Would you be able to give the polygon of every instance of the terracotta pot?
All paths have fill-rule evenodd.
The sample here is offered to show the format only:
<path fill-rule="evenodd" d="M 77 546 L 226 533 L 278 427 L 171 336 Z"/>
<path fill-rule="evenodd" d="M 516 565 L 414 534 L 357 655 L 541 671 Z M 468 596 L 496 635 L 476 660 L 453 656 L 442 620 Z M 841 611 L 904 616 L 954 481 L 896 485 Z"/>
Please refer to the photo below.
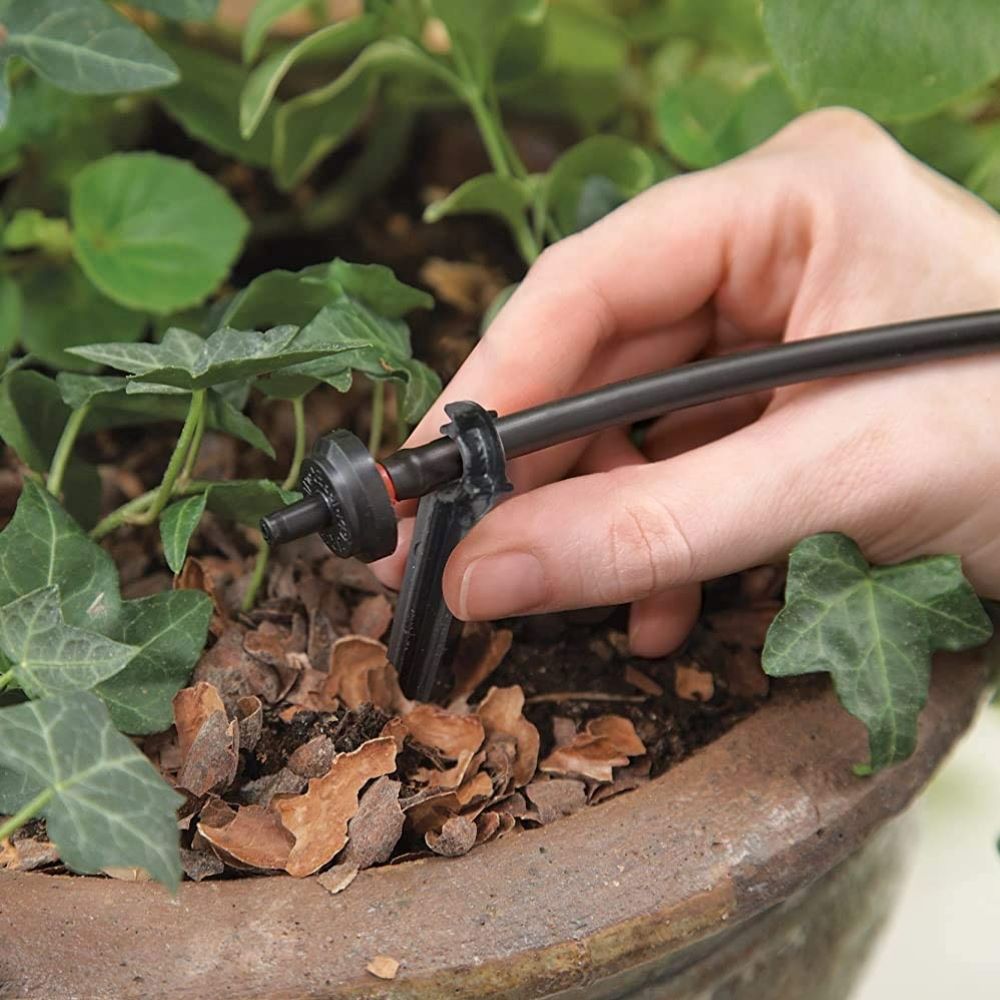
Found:
<path fill-rule="evenodd" d="M 824 1000 L 843 997 L 887 909 L 902 860 L 899 825 L 886 822 L 903 812 L 974 715 L 987 679 L 986 653 L 938 662 L 916 754 L 906 763 L 866 780 L 853 777 L 850 765 L 866 755 L 864 731 L 839 708 L 825 680 L 783 683 L 760 711 L 650 785 L 547 827 L 507 837 L 457 860 L 433 859 L 365 872 L 341 895 L 331 896 L 314 879 L 264 878 L 183 885 L 176 900 L 155 885 L 38 875 L 0 875 L 0 996 L 117 998 L 374 997 L 412 998 L 609 997 Z M 395 981 L 383 983 L 365 970 L 376 955 L 391 955 L 402 963 Z"/>

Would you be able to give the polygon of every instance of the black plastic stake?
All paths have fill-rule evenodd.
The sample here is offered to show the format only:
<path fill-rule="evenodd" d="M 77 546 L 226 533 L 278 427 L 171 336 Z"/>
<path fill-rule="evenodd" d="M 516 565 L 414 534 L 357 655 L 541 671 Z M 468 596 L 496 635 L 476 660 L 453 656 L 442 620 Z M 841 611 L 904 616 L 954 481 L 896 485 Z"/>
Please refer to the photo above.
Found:
<path fill-rule="evenodd" d="M 496 415 L 475 403 L 462 401 L 449 404 L 444 408 L 451 421 L 441 432 L 456 443 L 461 459 L 462 476 L 421 498 L 389 643 L 389 660 L 398 670 L 403 693 L 410 699 L 432 701 L 442 674 L 441 667 L 453 649 L 460 629 L 443 598 L 442 579 L 445 566 L 454 548 L 476 522 L 493 507 L 502 494 L 513 489 L 506 476 L 506 458 L 496 427 Z"/>

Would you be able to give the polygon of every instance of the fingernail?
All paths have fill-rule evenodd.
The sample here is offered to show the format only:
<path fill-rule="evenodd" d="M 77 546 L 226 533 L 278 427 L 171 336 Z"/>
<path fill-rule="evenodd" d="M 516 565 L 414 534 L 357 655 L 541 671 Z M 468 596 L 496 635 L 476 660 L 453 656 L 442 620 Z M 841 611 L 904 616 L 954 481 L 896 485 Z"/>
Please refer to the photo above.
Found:
<path fill-rule="evenodd" d="M 533 554 L 522 552 L 507 552 L 475 559 L 465 570 L 460 587 L 459 604 L 460 617 L 465 620 L 483 620 L 515 615 L 537 608 L 545 599 L 547 586 L 542 565 Z"/>

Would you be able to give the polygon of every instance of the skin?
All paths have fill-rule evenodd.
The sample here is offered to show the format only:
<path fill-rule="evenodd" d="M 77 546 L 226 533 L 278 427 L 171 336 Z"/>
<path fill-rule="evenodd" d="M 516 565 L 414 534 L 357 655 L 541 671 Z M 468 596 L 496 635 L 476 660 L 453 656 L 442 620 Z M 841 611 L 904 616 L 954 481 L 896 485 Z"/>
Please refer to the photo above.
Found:
<path fill-rule="evenodd" d="M 513 461 L 516 495 L 489 514 L 454 552 L 444 577 L 445 597 L 458 618 L 474 620 L 589 606 L 631 603 L 630 642 L 638 655 L 659 656 L 680 645 L 698 614 L 701 581 L 783 558 L 798 540 L 820 531 L 841 531 L 855 539 L 873 563 L 890 563 L 933 552 L 960 554 L 967 575 L 982 595 L 1000 599 L 1000 353 L 800 386 L 671 414 L 652 428 L 640 453 L 619 430 Z M 585 231 L 548 248 L 409 442 L 416 445 L 438 436 L 447 401 L 468 398 L 505 413 L 614 381 L 721 353 L 890 322 L 1000 307 L 1000 217 L 982 202 L 911 158 L 879 127 L 857 112 L 832 108 L 804 116 L 750 154 L 717 168 L 663 182 Z M 412 524 L 403 523 L 398 553 L 377 567 L 384 581 L 398 586 Z"/>

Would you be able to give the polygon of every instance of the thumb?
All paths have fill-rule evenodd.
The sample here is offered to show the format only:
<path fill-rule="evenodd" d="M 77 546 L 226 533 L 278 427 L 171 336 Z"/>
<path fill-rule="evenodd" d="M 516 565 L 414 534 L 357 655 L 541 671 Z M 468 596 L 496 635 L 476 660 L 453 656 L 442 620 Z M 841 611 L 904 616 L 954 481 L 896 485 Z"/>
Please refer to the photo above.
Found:
<path fill-rule="evenodd" d="M 890 476 L 863 474 L 879 464 L 877 456 L 858 455 L 858 426 L 831 439 L 826 408 L 798 407 L 794 403 L 727 437 L 669 460 L 556 482 L 510 500 L 490 513 L 457 548 L 445 571 L 444 594 L 455 615 L 465 620 L 493 619 L 513 615 L 633 602 L 670 589 L 724 575 L 784 557 L 801 538 L 818 531 L 842 530 L 864 543 L 865 529 L 885 506 L 885 491 L 893 489 Z M 826 435 L 815 432 L 826 423 Z"/>

